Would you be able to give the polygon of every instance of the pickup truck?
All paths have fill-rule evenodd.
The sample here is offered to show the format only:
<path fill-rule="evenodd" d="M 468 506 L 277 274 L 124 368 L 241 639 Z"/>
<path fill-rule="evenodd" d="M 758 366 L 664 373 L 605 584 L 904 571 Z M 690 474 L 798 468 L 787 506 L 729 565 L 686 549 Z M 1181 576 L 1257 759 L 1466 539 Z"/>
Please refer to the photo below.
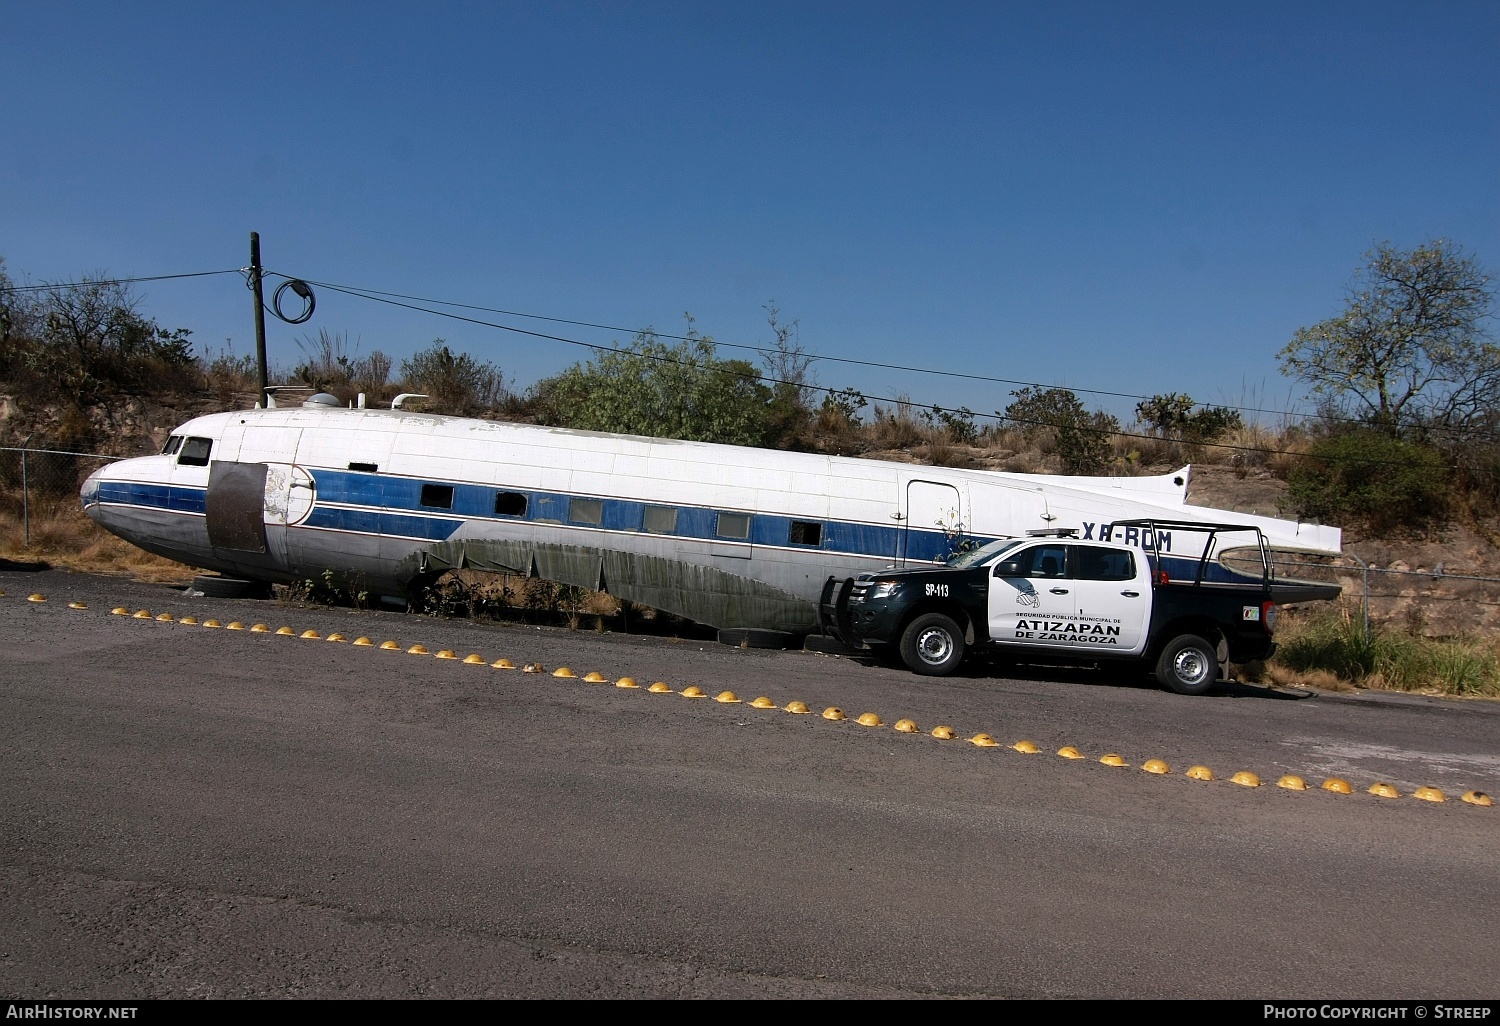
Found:
<path fill-rule="evenodd" d="M 825 585 L 823 615 L 826 626 L 845 643 L 861 647 L 898 645 L 901 659 L 917 674 L 946 675 L 956 672 L 970 649 L 981 647 L 1019 662 L 1118 662 L 1152 668 L 1161 685 L 1183 695 L 1201 695 L 1226 675 L 1228 664 L 1266 658 L 1273 653 L 1277 602 L 1337 597 L 1338 585 L 1306 581 L 1276 581 L 1266 539 L 1254 526 L 1137 520 L 1104 525 L 1097 538 L 1081 539 L 1068 528 L 1037 532 L 1027 538 L 998 540 L 934 566 L 885 570 Z M 1234 565 L 1219 557 L 1231 549 L 1238 555 Z"/>

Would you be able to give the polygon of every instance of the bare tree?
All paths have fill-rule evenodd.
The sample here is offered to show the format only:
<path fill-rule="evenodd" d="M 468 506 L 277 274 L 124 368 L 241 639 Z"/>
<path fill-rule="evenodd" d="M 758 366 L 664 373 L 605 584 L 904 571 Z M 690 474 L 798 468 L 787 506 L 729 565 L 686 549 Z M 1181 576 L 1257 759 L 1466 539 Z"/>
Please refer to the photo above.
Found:
<path fill-rule="evenodd" d="M 1392 435 L 1429 428 L 1470 429 L 1490 414 L 1500 400 L 1500 349 L 1493 345 L 1486 329 L 1494 299 L 1490 276 L 1471 255 L 1447 240 L 1433 240 L 1408 252 L 1383 242 L 1370 251 L 1348 289 L 1346 310 L 1338 316 L 1298 330 L 1278 356 L 1284 373 L 1310 384 L 1315 397 Z"/>

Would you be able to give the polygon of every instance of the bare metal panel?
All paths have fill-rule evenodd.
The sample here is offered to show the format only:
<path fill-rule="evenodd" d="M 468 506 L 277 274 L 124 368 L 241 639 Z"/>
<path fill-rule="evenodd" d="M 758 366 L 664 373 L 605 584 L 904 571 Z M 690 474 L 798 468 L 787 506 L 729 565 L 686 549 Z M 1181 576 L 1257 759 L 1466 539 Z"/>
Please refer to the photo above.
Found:
<path fill-rule="evenodd" d="M 264 518 L 264 500 L 267 468 L 264 463 L 216 462 L 211 465 L 205 508 L 208 537 L 213 548 L 262 553 L 267 549 Z"/>

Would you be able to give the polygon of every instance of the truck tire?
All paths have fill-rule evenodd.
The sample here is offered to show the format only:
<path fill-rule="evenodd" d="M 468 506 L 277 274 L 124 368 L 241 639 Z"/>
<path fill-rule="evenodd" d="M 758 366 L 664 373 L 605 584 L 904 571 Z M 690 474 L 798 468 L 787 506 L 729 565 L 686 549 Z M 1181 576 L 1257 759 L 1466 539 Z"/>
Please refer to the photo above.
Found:
<path fill-rule="evenodd" d="M 952 618 L 940 613 L 929 613 L 918 616 L 908 625 L 901 638 L 900 650 L 903 661 L 914 672 L 921 675 L 942 676 L 950 675 L 957 670 L 965 654 L 965 633 Z"/>
<path fill-rule="evenodd" d="M 1173 639 L 1164 647 L 1158 660 L 1155 673 L 1159 682 L 1168 689 L 1181 695 L 1201 695 L 1211 689 L 1218 677 L 1217 646 L 1201 637 L 1193 635 L 1183 635 Z"/>

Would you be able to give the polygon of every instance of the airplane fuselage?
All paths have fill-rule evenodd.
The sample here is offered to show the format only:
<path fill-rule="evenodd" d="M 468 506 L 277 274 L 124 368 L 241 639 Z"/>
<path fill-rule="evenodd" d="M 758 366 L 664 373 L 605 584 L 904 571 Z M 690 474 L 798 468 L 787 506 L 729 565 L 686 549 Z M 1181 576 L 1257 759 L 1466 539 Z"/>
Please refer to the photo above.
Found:
<path fill-rule="evenodd" d="M 824 581 L 892 565 L 941 561 L 961 546 L 1063 526 L 1092 534 L 1121 519 L 1224 519 L 1257 523 L 1274 546 L 1338 553 L 1338 529 L 1186 506 L 1187 472 L 1148 478 L 1073 478 L 963 470 L 427 415 L 399 410 L 343 409 L 309 402 L 300 408 L 258 409 L 198 417 L 175 430 L 163 454 L 112 463 L 89 478 L 81 493 L 87 514 L 113 533 L 170 559 L 231 575 L 276 582 L 317 579 L 330 570 L 340 582 L 376 594 L 403 594 L 419 581 L 454 568 L 512 572 L 602 591 L 716 626 L 805 631 L 813 626 Z M 1132 542 L 1170 550 L 1171 538 Z"/>

